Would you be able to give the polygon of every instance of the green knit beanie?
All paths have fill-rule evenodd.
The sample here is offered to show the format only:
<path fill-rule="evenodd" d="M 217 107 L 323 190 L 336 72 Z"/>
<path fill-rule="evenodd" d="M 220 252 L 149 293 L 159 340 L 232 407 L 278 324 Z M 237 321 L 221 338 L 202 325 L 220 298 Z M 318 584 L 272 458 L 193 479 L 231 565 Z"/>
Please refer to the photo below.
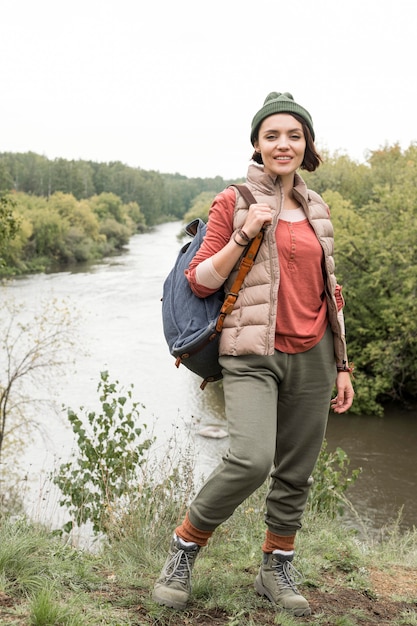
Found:
<path fill-rule="evenodd" d="M 302 117 L 306 123 L 311 133 L 313 140 L 315 139 L 315 136 L 312 119 L 308 111 L 300 105 L 295 102 L 292 95 L 287 92 L 271 92 L 265 99 L 263 107 L 257 112 L 252 121 L 251 130 L 251 143 L 253 144 L 260 125 L 263 120 L 269 116 L 278 113 L 295 113 Z"/>

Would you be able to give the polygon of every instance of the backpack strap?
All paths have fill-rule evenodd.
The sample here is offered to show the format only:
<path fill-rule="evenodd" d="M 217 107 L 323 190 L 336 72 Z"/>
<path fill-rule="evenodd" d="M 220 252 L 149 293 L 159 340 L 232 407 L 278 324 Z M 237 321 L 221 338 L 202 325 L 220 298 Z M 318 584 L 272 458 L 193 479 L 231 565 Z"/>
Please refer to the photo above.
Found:
<path fill-rule="evenodd" d="M 245 184 L 240 185 L 236 184 L 237 185 L 231 185 L 231 187 L 235 187 L 239 192 L 242 196 L 248 205 L 248 208 L 251 204 L 255 204 L 258 202 L 257 201 L 250 190 L 249 189 Z"/>
<path fill-rule="evenodd" d="M 241 260 L 236 278 L 229 293 L 227 293 L 218 318 L 216 326 L 216 331 L 221 332 L 224 322 L 225 316 L 231 313 L 238 296 L 239 291 L 246 276 L 254 264 L 256 256 L 263 239 L 264 233 L 263 228 L 252 240 L 245 249 L 245 253 Z M 246 185 L 230 185 L 236 187 L 249 206 L 257 202 L 256 200 Z"/>

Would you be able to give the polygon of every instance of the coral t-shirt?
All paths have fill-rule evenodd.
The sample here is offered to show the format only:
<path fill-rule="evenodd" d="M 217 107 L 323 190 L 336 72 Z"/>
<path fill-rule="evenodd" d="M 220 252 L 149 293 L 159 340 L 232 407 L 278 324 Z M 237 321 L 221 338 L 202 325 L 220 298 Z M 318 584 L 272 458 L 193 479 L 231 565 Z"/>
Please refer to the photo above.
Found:
<path fill-rule="evenodd" d="M 319 342 L 324 335 L 327 325 L 327 304 L 324 292 L 324 281 L 322 267 L 323 250 L 307 218 L 300 221 L 287 221 L 280 218 L 276 229 L 276 233 L 280 270 L 280 282 L 278 294 L 275 347 L 285 353 L 297 353 L 307 351 Z M 291 215 L 291 210 L 286 214 Z"/>

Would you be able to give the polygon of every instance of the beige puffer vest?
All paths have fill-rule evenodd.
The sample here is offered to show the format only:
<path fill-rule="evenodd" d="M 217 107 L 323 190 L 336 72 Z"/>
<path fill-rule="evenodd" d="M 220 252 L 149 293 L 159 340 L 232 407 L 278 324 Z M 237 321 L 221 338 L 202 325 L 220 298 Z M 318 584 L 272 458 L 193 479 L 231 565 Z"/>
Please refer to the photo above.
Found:
<path fill-rule="evenodd" d="M 282 194 L 279 179 L 275 180 L 264 173 L 260 166 L 250 164 L 246 183 L 259 203 L 266 203 L 273 208 L 273 221 L 271 226 L 266 229 L 264 238 L 254 265 L 245 279 L 232 313 L 226 317 L 220 340 L 219 355 L 231 355 L 235 356 L 247 354 L 270 355 L 274 354 L 274 346 L 280 272 L 275 232 L 282 201 Z M 347 360 L 343 311 L 337 312 L 337 305 L 335 297 L 336 279 L 334 273 L 334 244 L 333 229 L 327 206 L 319 195 L 308 189 L 300 176 L 295 174 L 294 197 L 301 205 L 324 251 L 325 286 L 328 306 L 328 315 L 334 338 L 336 363 L 341 366 Z M 247 207 L 242 197 L 237 193 L 234 220 L 234 229 L 241 227 L 246 219 Z M 227 280 L 225 286 L 226 292 L 232 286 L 237 270 L 237 266 Z"/>

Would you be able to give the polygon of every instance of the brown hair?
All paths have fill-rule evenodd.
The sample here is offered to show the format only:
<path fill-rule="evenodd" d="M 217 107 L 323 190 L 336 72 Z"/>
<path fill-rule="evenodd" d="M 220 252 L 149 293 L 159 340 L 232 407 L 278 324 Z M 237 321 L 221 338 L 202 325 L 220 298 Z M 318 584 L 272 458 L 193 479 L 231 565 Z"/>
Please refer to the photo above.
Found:
<path fill-rule="evenodd" d="M 317 151 L 310 130 L 308 126 L 302 117 L 295 113 L 290 113 L 295 119 L 301 123 L 303 130 L 306 143 L 306 147 L 303 161 L 300 168 L 310 172 L 312 172 L 316 170 L 322 161 L 321 157 Z M 262 156 L 259 152 L 255 151 L 252 156 L 252 159 L 259 164 L 263 164 Z M 259 127 L 258 127 L 254 136 L 254 140 L 257 141 L 258 137 Z"/>

